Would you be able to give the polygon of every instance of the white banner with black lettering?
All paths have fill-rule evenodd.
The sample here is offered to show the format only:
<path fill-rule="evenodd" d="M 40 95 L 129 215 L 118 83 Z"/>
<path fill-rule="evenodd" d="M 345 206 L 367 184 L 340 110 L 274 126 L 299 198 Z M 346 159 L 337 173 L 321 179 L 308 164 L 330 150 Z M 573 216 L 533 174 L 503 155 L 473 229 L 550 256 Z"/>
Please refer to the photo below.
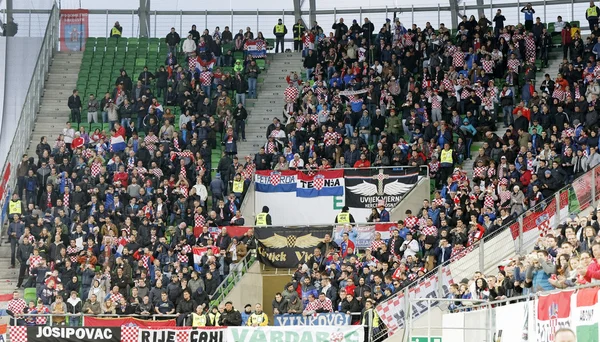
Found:
<path fill-rule="evenodd" d="M 401 293 L 391 299 L 378 305 L 375 309 L 391 333 L 404 326 L 405 316 L 405 309 L 406 305 L 404 295 L 405 294 Z M 409 296 L 411 299 L 426 298 L 440 298 L 437 293 L 439 284 L 438 275 L 436 274 L 431 276 L 426 280 L 422 281 L 418 286 L 410 289 Z M 444 267 L 442 270 L 441 288 L 442 286 L 442 297 L 445 297 L 449 292 L 450 285 L 453 284 L 453 281 L 449 267 Z M 417 302 L 412 305 L 412 314 L 415 319 L 428 310 L 427 305 L 423 302 L 421 303 Z M 436 306 L 439 302 L 431 302 L 431 306 Z"/>

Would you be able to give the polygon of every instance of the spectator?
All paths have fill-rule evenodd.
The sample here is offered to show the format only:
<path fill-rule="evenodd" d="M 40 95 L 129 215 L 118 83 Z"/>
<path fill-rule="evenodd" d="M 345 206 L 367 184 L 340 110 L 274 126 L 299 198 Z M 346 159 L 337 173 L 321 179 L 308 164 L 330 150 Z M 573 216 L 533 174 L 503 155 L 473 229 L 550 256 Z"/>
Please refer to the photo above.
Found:
<path fill-rule="evenodd" d="M 120 38 L 122 35 L 123 29 L 117 20 L 114 25 L 110 32 L 110 37 L 113 38 Z"/>

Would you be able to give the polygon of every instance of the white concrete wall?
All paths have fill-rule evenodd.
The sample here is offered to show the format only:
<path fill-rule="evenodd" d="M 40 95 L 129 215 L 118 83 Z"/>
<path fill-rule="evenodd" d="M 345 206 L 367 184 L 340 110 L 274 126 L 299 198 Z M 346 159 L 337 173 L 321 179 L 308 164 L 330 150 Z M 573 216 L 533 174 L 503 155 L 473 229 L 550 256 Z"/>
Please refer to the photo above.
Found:
<path fill-rule="evenodd" d="M 36 63 L 43 38 L 26 38 L 14 37 L 6 38 L 2 37 L 2 40 L 6 42 L 5 67 L 0 59 L 0 70 L 4 71 L 4 79 L 1 81 L 0 96 L 3 102 L 1 107 L 3 110 L 0 127 L 0 165 L 4 165 L 18 124 L 25 99 Z M 35 113 L 27 113 L 32 116 Z"/>

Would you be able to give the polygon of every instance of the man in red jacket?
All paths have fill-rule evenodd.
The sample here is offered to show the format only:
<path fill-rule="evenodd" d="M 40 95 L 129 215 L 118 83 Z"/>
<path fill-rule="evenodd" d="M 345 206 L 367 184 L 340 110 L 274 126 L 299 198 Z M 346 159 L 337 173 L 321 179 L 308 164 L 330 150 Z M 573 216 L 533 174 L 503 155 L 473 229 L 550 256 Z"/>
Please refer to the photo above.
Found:
<path fill-rule="evenodd" d="M 588 266 L 585 272 L 585 280 L 588 282 L 596 281 L 600 280 L 600 261 L 599 263 L 600 255 L 600 244 L 597 243 L 592 246 L 592 252 L 593 258 L 591 262 Z"/>

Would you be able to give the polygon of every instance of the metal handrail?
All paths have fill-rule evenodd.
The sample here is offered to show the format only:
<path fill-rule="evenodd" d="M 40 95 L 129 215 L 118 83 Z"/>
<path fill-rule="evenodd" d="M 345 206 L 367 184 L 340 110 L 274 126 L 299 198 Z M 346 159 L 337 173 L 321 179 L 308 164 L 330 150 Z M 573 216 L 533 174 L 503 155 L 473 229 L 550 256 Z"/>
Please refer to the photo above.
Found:
<path fill-rule="evenodd" d="M 246 274 L 249 268 L 253 265 L 256 260 L 255 250 L 249 250 L 248 253 L 237 264 L 242 263 L 242 269 L 235 274 L 230 270 L 229 274 L 225 278 L 219 285 L 217 288 L 217 291 L 213 296 L 218 293 L 220 294 L 215 298 L 211 298 L 211 306 L 218 306 L 225 298 L 230 292 L 226 292 L 227 288 L 230 284 L 234 284 L 234 286 L 240 282 L 242 277 Z"/>

